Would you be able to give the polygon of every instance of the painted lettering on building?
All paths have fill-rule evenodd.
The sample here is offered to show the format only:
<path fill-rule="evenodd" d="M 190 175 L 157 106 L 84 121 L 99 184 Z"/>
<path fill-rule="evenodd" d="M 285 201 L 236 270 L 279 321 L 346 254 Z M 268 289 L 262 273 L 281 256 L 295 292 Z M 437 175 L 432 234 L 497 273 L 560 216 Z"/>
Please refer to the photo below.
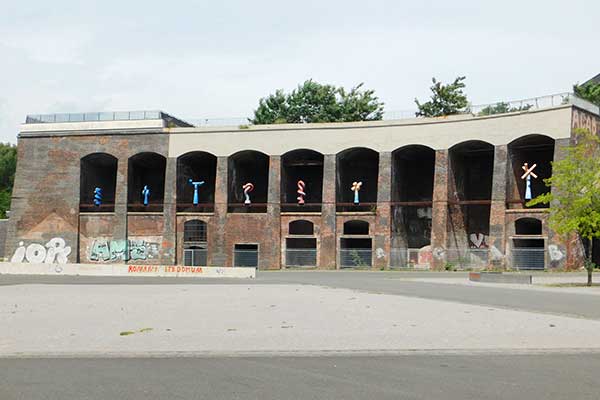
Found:
<path fill-rule="evenodd" d="M 136 260 L 145 260 L 157 258 L 159 253 L 159 244 L 141 239 L 121 240 L 117 240 L 95 239 L 90 247 L 89 260 L 101 262 L 110 262 Z"/>
<path fill-rule="evenodd" d="M 71 252 L 71 247 L 66 245 L 64 238 L 53 238 L 44 245 L 37 243 L 32 243 L 27 246 L 21 240 L 18 247 L 15 251 L 10 261 L 16 263 L 29 262 L 27 263 L 66 264 L 68 261 L 68 257 Z"/>

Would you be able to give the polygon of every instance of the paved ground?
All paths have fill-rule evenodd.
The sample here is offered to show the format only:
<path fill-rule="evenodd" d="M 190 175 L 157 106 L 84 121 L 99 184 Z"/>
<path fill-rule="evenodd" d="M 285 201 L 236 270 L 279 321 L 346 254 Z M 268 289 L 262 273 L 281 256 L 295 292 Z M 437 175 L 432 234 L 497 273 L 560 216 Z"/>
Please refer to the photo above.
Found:
<path fill-rule="evenodd" d="M 151 399 L 157 398 L 265 399 L 322 398 L 341 399 L 386 398 L 395 399 L 594 399 L 598 398 L 597 372 L 600 368 L 600 310 L 596 296 L 579 289 L 547 289 L 466 283 L 466 273 L 315 271 L 261 272 L 255 280 L 209 280 L 199 279 L 0 276 L 0 351 L 6 358 L 0 358 L 0 399 Z M 582 274 L 541 274 L 541 278 L 580 279 Z M 123 331 L 132 331 L 132 335 L 120 336 Z M 40 358 L 23 358 L 26 353 Z M 100 357 L 81 359 L 76 356 Z"/>
<path fill-rule="evenodd" d="M 0 360 L 0 399 L 5 400 L 127 399 L 132 400 L 176 399 L 205 399 L 218 400 L 241 399 L 310 399 L 355 400 L 370 399 L 453 400 L 532 399 L 561 400 L 565 399 L 598 400 L 598 371 L 600 367 L 600 355 L 489 355 L 444 355 L 345 357 L 178 358 L 174 359 L 64 359 L 52 360 L 40 359 Z"/>

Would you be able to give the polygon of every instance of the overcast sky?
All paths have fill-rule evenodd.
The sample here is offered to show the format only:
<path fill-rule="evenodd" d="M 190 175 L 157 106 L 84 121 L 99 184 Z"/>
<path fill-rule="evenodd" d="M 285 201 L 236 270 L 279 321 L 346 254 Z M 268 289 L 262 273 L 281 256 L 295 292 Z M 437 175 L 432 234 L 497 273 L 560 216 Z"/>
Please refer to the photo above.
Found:
<path fill-rule="evenodd" d="M 110 0 L 94 1 L 70 0 L 3 1 L 0 16 L 0 140 L 15 142 L 19 127 L 27 114 L 39 113 L 159 109 L 184 119 L 242 117 L 251 115 L 259 99 L 279 88 L 288 90 L 307 79 L 349 87 L 363 82 L 385 102 L 387 111 L 414 109 L 414 98 L 427 99 L 432 75 L 446 81 L 465 74 L 469 99 L 476 104 L 569 91 L 573 83 L 582 82 L 600 72 L 600 27 L 597 23 L 600 1 L 587 0 L 421 1 L 345 0 L 259 1 L 148 1 Z"/>

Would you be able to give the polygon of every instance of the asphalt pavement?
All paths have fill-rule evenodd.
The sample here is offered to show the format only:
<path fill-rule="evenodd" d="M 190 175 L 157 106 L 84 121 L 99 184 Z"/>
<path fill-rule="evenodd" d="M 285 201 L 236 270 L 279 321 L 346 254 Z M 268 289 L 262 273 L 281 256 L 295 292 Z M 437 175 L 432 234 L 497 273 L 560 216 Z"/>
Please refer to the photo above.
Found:
<path fill-rule="evenodd" d="M 387 356 L 208 358 L 132 359 L 0 359 L 0 399 L 7 400 L 127 399 L 132 400 L 174 399 L 209 399 L 213 400 L 246 399 L 342 399 L 347 400 L 370 399 L 453 400 L 532 399 L 559 400 L 567 399 L 597 400 L 600 389 L 598 374 L 600 367 L 600 354 L 525 355 L 425 355 Z"/>

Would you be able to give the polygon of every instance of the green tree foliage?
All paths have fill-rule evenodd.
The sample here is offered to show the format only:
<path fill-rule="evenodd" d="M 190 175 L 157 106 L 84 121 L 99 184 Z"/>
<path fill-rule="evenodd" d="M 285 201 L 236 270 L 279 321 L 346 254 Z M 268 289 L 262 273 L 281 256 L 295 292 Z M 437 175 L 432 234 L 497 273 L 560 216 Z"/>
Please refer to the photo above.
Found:
<path fill-rule="evenodd" d="M 467 111 L 468 107 L 468 102 L 467 97 L 463 91 L 466 85 L 463 81 L 467 78 L 463 76 L 455 79 L 453 83 L 445 85 L 441 82 L 436 80 L 436 77 L 432 78 L 433 86 L 429 87 L 432 92 L 431 100 L 421 104 L 417 98 L 415 102 L 419 110 L 415 116 L 432 117 L 437 117 L 462 113 Z"/>
<path fill-rule="evenodd" d="M 493 105 L 486 106 L 476 115 L 481 116 L 499 114 L 506 113 L 522 111 L 526 111 L 530 109 L 534 105 L 530 104 L 527 104 L 516 107 L 511 107 L 509 103 L 504 102 L 500 102 Z"/>
<path fill-rule="evenodd" d="M 574 134 L 576 144 L 568 148 L 568 152 L 565 158 L 552 164 L 552 177 L 544 180 L 547 186 L 552 187 L 552 191 L 541 195 L 527 203 L 528 206 L 539 204 L 552 204 L 549 217 L 549 225 L 558 233 L 564 235 L 576 233 L 587 242 L 585 266 L 588 272 L 588 285 L 592 284 L 592 273 L 594 266 L 591 260 L 591 242 L 593 238 L 600 238 L 600 138 L 586 129 L 576 129 Z"/>
<path fill-rule="evenodd" d="M 6 212 L 10 207 L 11 197 L 14 178 L 16 168 L 17 154 L 16 146 L 6 143 L 7 144 L 0 143 L 0 218 L 6 218 Z"/>
<path fill-rule="evenodd" d="M 258 108 L 254 112 L 254 118 L 248 120 L 254 124 L 299 123 L 330 122 L 343 122 L 377 120 L 382 120 L 384 104 L 375 95 L 373 90 L 362 90 L 363 82 L 347 92 L 344 88 L 339 88 L 332 85 L 323 85 L 308 79 L 289 94 L 279 90 L 265 98 L 260 99 Z"/>
<path fill-rule="evenodd" d="M 587 100 L 600 107 L 600 83 L 589 82 L 589 83 L 582 85 L 574 84 L 573 89 L 575 95 L 583 99 Z"/>

